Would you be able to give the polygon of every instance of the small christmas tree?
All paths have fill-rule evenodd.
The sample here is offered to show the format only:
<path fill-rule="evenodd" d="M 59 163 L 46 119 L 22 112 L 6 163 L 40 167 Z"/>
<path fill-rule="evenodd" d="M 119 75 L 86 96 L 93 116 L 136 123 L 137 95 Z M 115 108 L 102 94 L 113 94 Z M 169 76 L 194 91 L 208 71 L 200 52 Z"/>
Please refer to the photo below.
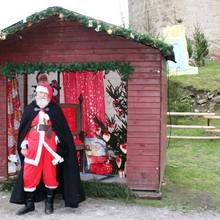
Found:
<path fill-rule="evenodd" d="M 108 80 L 109 84 L 106 89 L 107 92 L 113 100 L 112 104 L 116 112 L 115 116 L 109 117 L 107 115 L 106 125 L 103 124 L 101 120 L 94 116 L 94 120 L 97 126 L 97 135 L 106 141 L 108 155 L 113 165 L 113 172 L 114 174 L 118 173 L 120 176 L 124 177 L 126 172 L 126 164 L 127 142 L 127 83 L 123 80 L 120 85 L 114 87 Z"/>

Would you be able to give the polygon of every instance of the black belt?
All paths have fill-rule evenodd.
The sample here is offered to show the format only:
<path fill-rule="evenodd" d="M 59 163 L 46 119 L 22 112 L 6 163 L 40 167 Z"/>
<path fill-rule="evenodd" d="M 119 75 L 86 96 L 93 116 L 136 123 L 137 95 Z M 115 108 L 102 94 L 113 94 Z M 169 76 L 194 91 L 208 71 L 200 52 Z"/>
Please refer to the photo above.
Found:
<path fill-rule="evenodd" d="M 51 127 L 51 125 L 39 124 L 37 125 L 36 125 L 30 128 L 30 130 L 46 131 L 48 131 Z"/>

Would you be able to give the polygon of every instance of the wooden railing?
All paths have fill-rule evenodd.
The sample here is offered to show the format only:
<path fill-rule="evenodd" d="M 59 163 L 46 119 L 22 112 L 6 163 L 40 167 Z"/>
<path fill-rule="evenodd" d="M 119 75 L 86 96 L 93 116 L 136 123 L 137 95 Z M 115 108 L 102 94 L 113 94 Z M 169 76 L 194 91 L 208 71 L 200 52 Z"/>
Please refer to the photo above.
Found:
<path fill-rule="evenodd" d="M 172 135 L 168 135 L 167 138 L 176 139 L 188 139 L 207 140 L 211 140 L 220 139 L 220 129 L 216 128 L 216 126 L 212 126 L 211 124 L 211 120 L 216 119 L 220 119 L 220 116 L 216 116 L 215 113 L 204 113 L 186 112 L 167 112 L 167 115 L 172 116 L 194 116 L 201 117 L 207 119 L 207 125 L 167 125 L 168 128 L 181 129 L 204 129 L 204 131 L 216 134 L 215 136 L 182 136 Z"/>

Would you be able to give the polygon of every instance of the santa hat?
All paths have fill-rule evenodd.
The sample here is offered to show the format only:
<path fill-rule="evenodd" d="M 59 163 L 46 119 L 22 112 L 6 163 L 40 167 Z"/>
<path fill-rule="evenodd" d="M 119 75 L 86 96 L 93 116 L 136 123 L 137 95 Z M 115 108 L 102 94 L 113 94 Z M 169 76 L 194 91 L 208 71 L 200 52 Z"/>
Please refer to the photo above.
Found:
<path fill-rule="evenodd" d="M 40 83 L 36 88 L 36 92 L 43 92 L 48 94 L 49 95 L 49 99 L 51 100 L 53 96 L 53 91 L 52 87 L 48 84 L 44 83 Z"/>

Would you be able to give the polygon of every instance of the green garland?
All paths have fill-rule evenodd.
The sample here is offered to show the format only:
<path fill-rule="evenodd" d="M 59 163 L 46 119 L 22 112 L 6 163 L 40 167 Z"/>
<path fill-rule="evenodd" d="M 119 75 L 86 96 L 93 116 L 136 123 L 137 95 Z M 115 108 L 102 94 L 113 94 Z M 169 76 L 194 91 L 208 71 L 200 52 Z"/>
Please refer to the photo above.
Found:
<path fill-rule="evenodd" d="M 114 61 L 106 62 L 108 61 L 104 62 L 101 62 L 97 63 L 93 62 L 85 63 L 80 63 L 60 64 L 56 64 L 50 63 L 52 64 L 36 63 L 22 64 L 8 63 L 1 67 L 0 70 L 7 78 L 11 79 L 17 74 L 30 74 L 36 72 L 34 71 L 47 72 L 53 72 L 57 71 L 62 72 L 74 72 L 79 71 L 77 72 L 90 71 L 100 71 L 104 70 L 106 74 L 110 71 L 117 71 L 120 75 L 122 80 L 128 80 L 129 75 L 134 71 L 133 67 L 128 63 Z"/>
<path fill-rule="evenodd" d="M 32 24 L 38 23 L 42 20 L 47 19 L 52 16 L 57 16 L 61 19 L 74 20 L 78 21 L 87 27 L 93 28 L 97 31 L 107 32 L 110 35 L 121 36 L 127 39 L 132 40 L 156 48 L 158 48 L 165 58 L 169 60 L 175 61 L 173 47 L 160 40 L 161 39 L 151 37 L 150 35 L 137 33 L 132 31 L 132 30 L 117 26 L 88 17 L 68 10 L 61 7 L 50 7 L 45 10 L 34 14 L 26 18 L 26 21 L 20 21 L 13 25 L 4 29 L 4 30 L 0 31 L 0 40 L 5 40 L 7 37 L 7 35 L 13 34 L 25 28 L 32 26 Z"/>

